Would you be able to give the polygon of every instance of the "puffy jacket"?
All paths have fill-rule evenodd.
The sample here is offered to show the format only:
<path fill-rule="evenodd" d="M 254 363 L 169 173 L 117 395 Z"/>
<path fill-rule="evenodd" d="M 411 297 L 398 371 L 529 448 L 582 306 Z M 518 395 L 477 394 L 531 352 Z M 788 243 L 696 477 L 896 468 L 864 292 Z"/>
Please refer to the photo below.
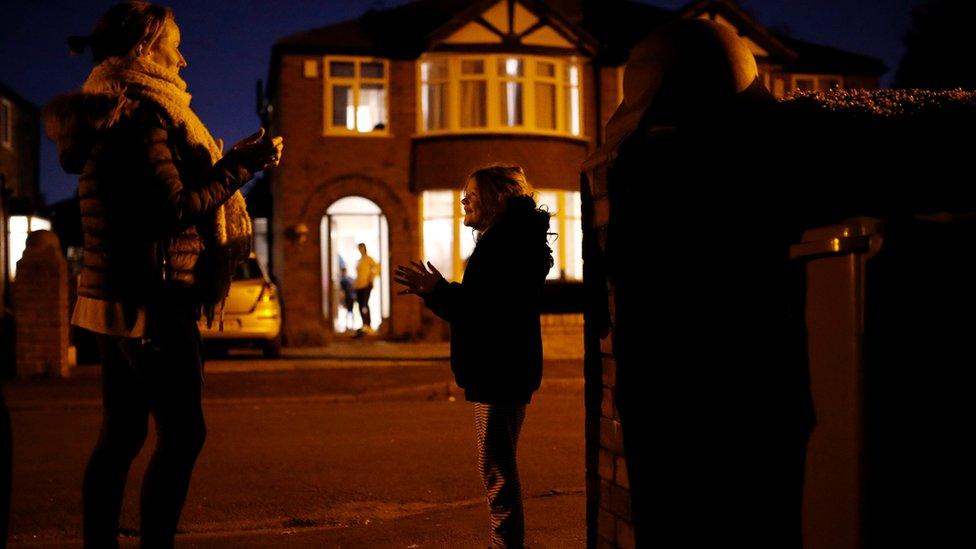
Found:
<path fill-rule="evenodd" d="M 528 403 L 541 382 L 543 362 L 540 317 L 540 297 L 547 273 L 552 266 L 551 251 L 547 244 L 549 214 L 536 209 L 534 201 L 526 196 L 508 199 L 503 215 L 480 239 L 468 261 L 461 283 L 440 281 L 431 292 L 423 296 L 426 306 L 451 324 L 451 366 L 458 386 L 465 390 L 466 400 L 484 403 Z"/>
<path fill-rule="evenodd" d="M 68 173 L 80 174 L 78 193 L 84 238 L 84 262 L 78 295 L 102 300 L 140 304 L 147 303 L 162 285 L 184 289 L 190 297 L 196 289 L 202 263 L 198 259 L 205 246 L 200 234 L 208 230 L 215 210 L 252 176 L 248 170 L 228 156 L 213 166 L 207 152 L 189 146 L 183 131 L 167 122 L 160 108 L 148 101 L 118 95 L 75 93 L 57 98 L 44 109 L 47 133 L 58 143 L 60 163 Z"/>

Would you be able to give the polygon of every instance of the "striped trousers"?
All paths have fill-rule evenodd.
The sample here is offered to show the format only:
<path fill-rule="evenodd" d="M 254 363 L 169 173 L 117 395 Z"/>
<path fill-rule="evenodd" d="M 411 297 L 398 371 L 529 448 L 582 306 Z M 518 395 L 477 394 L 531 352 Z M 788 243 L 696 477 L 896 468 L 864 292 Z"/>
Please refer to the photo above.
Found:
<path fill-rule="evenodd" d="M 490 518 L 490 542 L 492 548 L 522 548 L 524 543 L 524 518 L 520 485 L 516 461 L 518 438 L 525 415 L 525 405 L 475 403 L 475 418 L 478 448 L 478 464 L 485 488 Z"/>

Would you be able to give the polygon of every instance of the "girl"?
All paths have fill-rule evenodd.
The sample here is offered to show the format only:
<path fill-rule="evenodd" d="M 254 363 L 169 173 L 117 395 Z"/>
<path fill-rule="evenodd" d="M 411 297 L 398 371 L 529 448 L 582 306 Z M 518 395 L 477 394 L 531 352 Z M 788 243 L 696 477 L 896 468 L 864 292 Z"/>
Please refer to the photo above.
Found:
<path fill-rule="evenodd" d="M 464 389 L 466 400 L 474 403 L 480 469 L 487 496 L 491 526 L 490 537 L 492 548 L 522 547 L 524 543 L 524 522 L 516 456 L 518 438 L 527 405 L 540 384 L 542 372 L 542 348 L 540 322 L 540 293 L 553 261 L 547 242 L 550 215 L 536 206 L 532 190 L 519 166 L 490 166 L 474 171 L 466 181 L 463 193 L 464 224 L 478 232 L 479 239 L 465 269 L 462 282 L 447 283 L 431 263 L 412 262 L 412 266 L 398 266 L 396 281 L 407 287 L 402 293 L 413 293 L 422 297 L 426 306 L 451 325 L 451 366 L 458 386 Z"/>

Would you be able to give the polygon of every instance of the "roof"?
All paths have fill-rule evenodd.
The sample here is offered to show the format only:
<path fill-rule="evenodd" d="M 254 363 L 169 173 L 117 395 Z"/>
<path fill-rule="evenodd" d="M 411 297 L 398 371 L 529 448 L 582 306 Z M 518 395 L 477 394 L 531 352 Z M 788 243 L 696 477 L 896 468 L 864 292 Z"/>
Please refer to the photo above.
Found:
<path fill-rule="evenodd" d="M 889 69 L 880 59 L 784 36 L 776 35 L 782 42 L 797 53 L 797 60 L 787 65 L 791 71 L 802 73 L 839 74 L 858 74 L 880 76 Z"/>
<path fill-rule="evenodd" d="M 726 0 L 697 0 L 676 11 L 630 0 L 520 0 L 524 5 L 549 15 L 556 23 L 581 35 L 581 43 L 592 41 L 599 45 L 596 61 L 612 66 L 626 62 L 630 49 L 652 30 L 676 18 L 712 10 L 729 16 L 747 33 L 781 58 L 783 65 L 790 71 L 835 74 L 860 74 L 881 76 L 888 68 L 879 59 L 771 33 L 753 20 L 733 2 Z M 368 55 L 396 59 L 414 59 L 429 49 L 431 39 L 476 16 L 499 0 L 419 0 L 385 10 L 370 10 L 357 19 L 317 28 L 284 37 L 274 45 L 271 82 L 276 78 L 277 57 L 284 53 Z M 566 10 L 565 14 L 556 13 L 557 8 Z"/>
<path fill-rule="evenodd" d="M 0 83 L 0 96 L 1 96 L 14 103 L 26 110 L 34 114 L 39 115 L 39 111 L 38 107 L 1 82 Z"/>
<path fill-rule="evenodd" d="M 382 56 L 397 59 L 413 59 L 425 50 L 428 36 L 472 5 L 471 0 L 420 0 L 385 10 L 369 10 L 360 18 L 314 29 L 284 37 L 273 46 L 278 52 L 325 52 L 341 54 L 358 54 Z"/>

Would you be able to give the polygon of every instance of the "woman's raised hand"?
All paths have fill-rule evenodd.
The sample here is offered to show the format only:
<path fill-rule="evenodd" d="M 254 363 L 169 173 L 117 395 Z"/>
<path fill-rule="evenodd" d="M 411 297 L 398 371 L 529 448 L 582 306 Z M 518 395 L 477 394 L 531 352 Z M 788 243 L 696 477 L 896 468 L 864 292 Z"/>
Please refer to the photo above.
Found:
<path fill-rule="evenodd" d="M 395 282 L 407 287 L 405 290 L 398 292 L 398 295 L 411 294 L 422 294 L 429 293 L 443 277 L 435 267 L 428 261 L 426 265 L 416 261 L 411 261 L 411 266 L 398 265 L 395 275 Z"/>
<path fill-rule="evenodd" d="M 280 135 L 270 139 L 263 139 L 265 132 L 264 128 L 260 128 L 257 132 L 235 144 L 227 155 L 233 157 L 245 167 L 253 173 L 275 167 L 280 161 L 283 149 L 283 139 Z"/>

